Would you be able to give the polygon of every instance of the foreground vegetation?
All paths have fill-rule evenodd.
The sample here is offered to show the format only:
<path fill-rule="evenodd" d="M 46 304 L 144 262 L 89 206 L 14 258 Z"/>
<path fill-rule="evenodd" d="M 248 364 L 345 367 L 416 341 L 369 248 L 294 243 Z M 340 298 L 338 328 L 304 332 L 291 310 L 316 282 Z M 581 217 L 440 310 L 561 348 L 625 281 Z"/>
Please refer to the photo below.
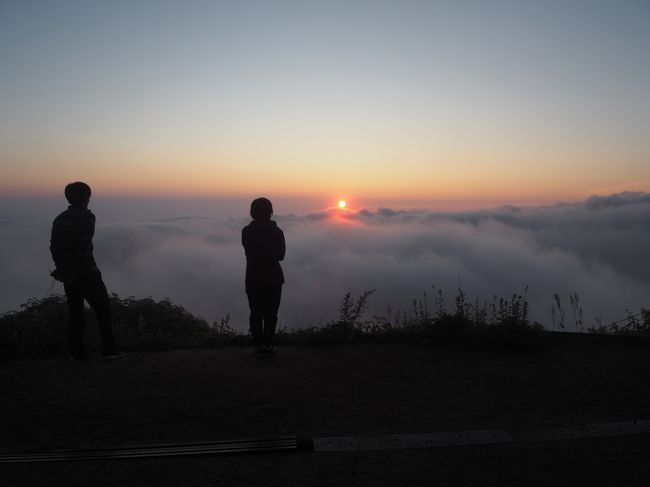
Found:
<path fill-rule="evenodd" d="M 318 346 L 339 344 L 362 340 L 415 340 L 425 343 L 450 345 L 499 347 L 514 350 L 526 350 L 540 346 L 548 341 L 548 334 L 540 324 L 529 322 L 526 292 L 514 295 L 509 299 L 493 297 L 492 302 L 469 302 L 459 287 L 451 312 L 447 308 L 442 291 L 438 290 L 433 296 L 433 303 L 425 292 L 421 300 L 414 300 L 410 309 L 364 319 L 364 315 L 374 290 L 367 291 L 355 298 L 349 292 L 342 298 L 338 312 L 338 319 L 324 326 L 295 329 L 280 328 L 276 336 L 276 343 L 280 345 Z M 218 322 L 210 323 L 166 299 L 156 301 L 152 298 L 136 299 L 132 297 L 122 299 L 114 293 L 110 300 L 116 338 L 122 349 L 151 351 L 201 347 L 244 346 L 250 343 L 250 337 L 232 327 L 228 316 Z M 67 311 L 65 296 L 52 295 L 41 299 L 31 299 L 16 311 L 0 315 L 0 360 L 19 358 L 63 355 L 67 353 L 66 333 Z M 604 333 L 650 335 L 650 311 L 642 309 L 640 314 L 629 313 L 627 319 L 605 326 L 601 325 L 587 330 L 593 333 Z M 93 313 L 87 308 L 85 340 L 92 350 L 99 342 L 98 332 Z M 578 300 L 576 294 L 571 301 L 577 331 L 583 331 L 582 312 L 575 304 Z M 557 297 L 558 313 L 561 317 L 560 329 L 564 330 L 564 312 Z"/>

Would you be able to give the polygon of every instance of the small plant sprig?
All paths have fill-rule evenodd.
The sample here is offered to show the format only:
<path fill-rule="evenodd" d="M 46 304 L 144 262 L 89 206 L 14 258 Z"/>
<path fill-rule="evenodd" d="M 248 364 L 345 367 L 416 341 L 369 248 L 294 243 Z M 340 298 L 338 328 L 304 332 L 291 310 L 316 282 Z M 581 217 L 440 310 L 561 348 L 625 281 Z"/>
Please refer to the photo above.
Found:
<path fill-rule="evenodd" d="M 634 313 L 628 309 L 625 310 L 627 316 L 622 319 L 603 326 L 599 320 L 598 322 L 598 327 L 589 328 L 588 331 L 592 333 L 602 333 L 638 335 L 650 336 L 650 309 L 641 308 L 640 312 Z"/>
<path fill-rule="evenodd" d="M 442 289 L 438 289 L 434 297 L 436 309 L 436 318 L 439 319 L 443 317 L 446 313 L 445 303 Z M 433 287 L 435 288 L 435 284 Z"/>
<path fill-rule="evenodd" d="M 576 332 L 581 333 L 583 332 L 583 309 L 580 305 L 579 295 L 576 293 L 570 295 L 570 301 L 571 307 L 575 321 L 576 328 Z"/>
<path fill-rule="evenodd" d="M 528 309 L 527 294 L 528 286 L 526 286 L 522 294 L 513 294 L 510 301 L 504 298 L 500 298 L 498 302 L 498 308 L 495 303 L 493 303 L 494 323 L 496 325 L 526 326 L 529 324 L 528 317 Z M 496 302 L 496 296 L 494 298 Z"/>
<path fill-rule="evenodd" d="M 559 318 L 559 324 L 558 322 L 559 329 L 563 331 L 565 329 L 564 322 L 566 314 L 564 309 L 562 306 L 560 297 L 558 293 L 555 293 L 553 296 L 554 301 L 551 310 L 553 329 L 555 332 L 556 317 Z"/>
<path fill-rule="evenodd" d="M 230 325 L 231 317 L 228 312 L 225 317 L 220 319 L 219 322 L 215 321 L 211 324 L 211 329 L 215 331 L 217 335 L 222 336 L 235 336 L 241 333 Z"/>
<path fill-rule="evenodd" d="M 359 324 L 359 320 L 367 308 L 371 296 L 375 293 L 376 289 L 364 291 L 356 300 L 352 297 L 350 292 L 346 293 L 342 299 L 339 308 L 339 318 L 338 323 L 343 326 L 354 327 Z"/>

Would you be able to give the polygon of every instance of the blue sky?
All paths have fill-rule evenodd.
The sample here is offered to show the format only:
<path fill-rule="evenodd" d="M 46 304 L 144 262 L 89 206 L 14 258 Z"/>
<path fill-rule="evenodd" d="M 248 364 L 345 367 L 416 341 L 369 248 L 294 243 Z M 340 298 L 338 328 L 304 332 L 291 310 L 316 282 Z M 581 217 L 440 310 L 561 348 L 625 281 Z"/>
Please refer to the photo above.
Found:
<path fill-rule="evenodd" d="M 317 195 L 323 198 L 416 198 L 421 201 L 546 202 L 625 190 L 650 190 L 649 137 L 650 105 L 650 5 L 646 2 L 549 1 L 539 2 L 4 2 L 0 8 L 0 158 L 5 174 L 0 193 L 53 194 L 71 179 L 87 179 L 104 194 L 135 194 L 201 196 L 245 196 L 268 189 L 274 195 Z"/>

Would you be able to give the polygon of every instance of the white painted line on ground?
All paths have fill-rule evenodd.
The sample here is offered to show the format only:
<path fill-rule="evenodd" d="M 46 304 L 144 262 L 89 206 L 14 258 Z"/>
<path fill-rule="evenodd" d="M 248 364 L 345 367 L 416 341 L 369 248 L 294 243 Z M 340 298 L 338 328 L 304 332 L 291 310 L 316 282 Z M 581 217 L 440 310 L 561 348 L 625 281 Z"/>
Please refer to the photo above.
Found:
<path fill-rule="evenodd" d="M 375 437 L 346 437 L 314 438 L 314 451 L 319 452 L 391 450 L 421 448 L 433 448 L 521 442 L 568 440 L 646 434 L 650 434 L 650 420 L 592 424 L 582 427 L 572 427 L 543 430 L 521 431 L 514 433 L 510 433 L 504 430 L 482 430 L 425 434 L 416 434 L 394 435 Z"/>
<path fill-rule="evenodd" d="M 526 431 L 513 434 L 518 441 L 546 441 L 576 439 L 606 437 L 630 435 L 645 434 L 650 433 L 650 420 L 619 422 L 591 424 L 581 427 L 571 427 L 534 431 Z"/>
<path fill-rule="evenodd" d="M 314 450 L 318 452 L 335 451 L 380 450 L 408 449 L 417 448 L 434 448 L 455 446 L 489 444 L 494 443 L 508 443 L 516 441 L 510 434 L 502 430 L 478 430 L 474 431 L 448 432 L 425 434 L 414 434 L 392 435 L 377 437 L 344 437 L 314 438 Z"/>

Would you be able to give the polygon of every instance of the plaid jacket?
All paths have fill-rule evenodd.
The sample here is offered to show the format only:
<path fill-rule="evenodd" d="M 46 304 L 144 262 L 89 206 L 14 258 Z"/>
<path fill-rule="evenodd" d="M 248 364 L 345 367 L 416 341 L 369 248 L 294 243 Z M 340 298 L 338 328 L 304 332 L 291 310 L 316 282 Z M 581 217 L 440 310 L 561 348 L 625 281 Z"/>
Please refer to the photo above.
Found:
<path fill-rule="evenodd" d="M 53 222 L 50 245 L 50 250 L 57 269 L 77 273 L 98 270 L 94 259 L 92 242 L 95 226 L 95 216 L 90 210 L 78 206 L 70 205 L 67 210 L 58 215 Z"/>

